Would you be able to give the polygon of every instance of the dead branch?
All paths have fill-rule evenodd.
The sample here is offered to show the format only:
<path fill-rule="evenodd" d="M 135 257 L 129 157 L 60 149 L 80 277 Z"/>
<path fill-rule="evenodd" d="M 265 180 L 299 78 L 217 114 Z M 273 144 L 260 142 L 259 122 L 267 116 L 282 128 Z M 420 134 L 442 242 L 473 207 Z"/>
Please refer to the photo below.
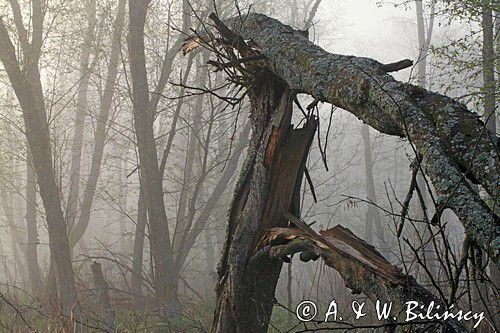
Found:
<path fill-rule="evenodd" d="M 288 212 L 284 212 L 284 216 L 297 226 L 297 228 L 274 228 L 270 230 L 263 244 L 271 245 L 268 253 L 273 253 L 273 244 L 278 244 L 274 253 L 281 255 L 293 252 L 300 249 L 306 249 L 310 251 L 310 247 L 323 258 L 325 264 L 337 270 L 353 293 L 363 293 L 374 302 L 378 300 L 392 302 L 395 312 L 398 313 L 403 309 L 406 302 L 412 300 L 418 301 L 424 304 L 428 304 L 432 301 L 445 307 L 445 303 L 416 282 L 414 278 L 401 272 L 399 268 L 391 264 L 372 246 L 356 236 L 348 229 L 338 225 L 327 230 L 322 231 L 318 234 L 303 221 Z M 469 332 L 460 322 L 452 318 L 442 323 L 451 332 Z"/>
<path fill-rule="evenodd" d="M 405 59 L 400 61 L 392 63 L 382 65 L 382 69 L 387 73 L 393 72 L 408 68 L 412 66 L 414 64 L 412 60 L 408 59 Z"/>

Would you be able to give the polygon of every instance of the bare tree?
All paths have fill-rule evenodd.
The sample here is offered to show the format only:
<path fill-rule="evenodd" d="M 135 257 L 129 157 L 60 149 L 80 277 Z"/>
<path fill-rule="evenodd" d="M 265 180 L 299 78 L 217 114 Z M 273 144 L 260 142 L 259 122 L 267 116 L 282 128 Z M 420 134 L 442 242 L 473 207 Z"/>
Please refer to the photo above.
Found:
<path fill-rule="evenodd" d="M 41 1 L 32 1 L 32 14 L 31 41 L 28 41 L 29 35 L 23 23 L 18 1 L 11 1 L 11 5 L 14 15 L 22 52 L 23 66 L 19 63 L 15 48 L 10 38 L 7 28 L 1 19 L 0 24 L 0 57 L 21 106 L 24 120 L 26 137 L 33 160 L 33 164 L 43 204 L 47 218 L 50 250 L 55 263 L 63 313 L 67 316 L 71 313 L 78 314 L 78 301 L 71 261 L 68 238 L 61 203 L 60 190 L 57 185 L 54 170 L 52 156 L 52 149 L 46 112 L 38 65 L 43 39 L 44 5 Z"/>
<path fill-rule="evenodd" d="M 82 45 L 80 57 L 80 69 L 79 67 L 80 76 L 75 117 L 74 130 L 71 153 L 70 185 L 66 210 L 66 220 L 69 226 L 73 225 L 75 220 L 79 197 L 81 160 L 82 156 L 82 149 L 84 137 L 85 120 L 88 112 L 88 96 L 90 77 L 91 77 L 90 58 L 96 22 L 96 4 L 95 0 L 87 0 L 85 4 L 85 10 L 87 18 L 87 27 Z"/>
<path fill-rule="evenodd" d="M 179 308 L 179 303 L 176 284 L 172 268 L 174 264 L 172 254 L 172 244 L 170 238 L 162 187 L 163 182 L 158 159 L 158 154 L 154 134 L 153 124 L 160 95 L 166 84 L 171 71 L 172 62 L 182 42 L 182 36 L 166 51 L 159 81 L 154 94 L 150 99 L 144 44 L 144 28 L 146 21 L 147 10 L 150 4 L 149 0 L 139 1 L 129 1 L 129 25 L 128 46 L 130 61 L 130 74 L 132 85 L 134 125 L 139 155 L 141 184 L 148 213 L 148 219 L 151 233 L 150 238 L 151 249 L 154 265 L 154 281 L 156 294 L 158 301 L 161 305 L 169 305 L 174 308 Z M 189 9 L 188 4 L 184 2 L 183 8 L 186 25 Z"/>

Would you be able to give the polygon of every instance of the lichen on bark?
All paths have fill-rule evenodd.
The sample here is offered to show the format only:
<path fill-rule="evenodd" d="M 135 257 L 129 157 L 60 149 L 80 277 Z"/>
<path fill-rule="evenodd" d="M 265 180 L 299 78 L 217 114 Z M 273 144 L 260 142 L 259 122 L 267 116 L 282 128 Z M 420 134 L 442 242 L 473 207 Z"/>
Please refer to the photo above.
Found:
<path fill-rule="evenodd" d="M 244 17 L 230 18 L 224 21 L 234 32 L 245 39 L 251 39 L 265 57 L 269 69 L 296 91 L 308 94 L 319 100 L 333 104 L 350 112 L 372 127 L 384 133 L 407 138 L 423 157 L 423 168 L 431 180 L 442 208 L 451 208 L 458 216 L 473 241 L 484 250 L 497 262 L 500 251 L 500 228 L 497 216 L 470 185 L 468 180 L 479 183 L 496 201 L 499 193 L 500 175 L 500 163 L 497 152 L 498 140 L 489 133 L 477 114 L 468 110 L 465 106 L 450 98 L 406 83 L 399 82 L 385 72 L 383 64 L 373 59 L 329 53 L 311 42 L 302 34 L 276 20 L 262 14 L 250 13 Z"/>

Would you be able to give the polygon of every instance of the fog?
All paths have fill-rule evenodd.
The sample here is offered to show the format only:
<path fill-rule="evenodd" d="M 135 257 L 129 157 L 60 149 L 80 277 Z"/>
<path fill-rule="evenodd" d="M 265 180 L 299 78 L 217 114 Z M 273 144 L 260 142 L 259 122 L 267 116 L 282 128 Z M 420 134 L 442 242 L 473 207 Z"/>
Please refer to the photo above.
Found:
<path fill-rule="evenodd" d="M 497 2 L 452 1 L 292 0 L 266 1 L 139 0 L 71 1 L 8 0 L 0 5 L 0 332 L 314 332 L 322 330 L 416 332 L 420 330 L 466 332 L 478 327 L 483 333 L 498 330 L 498 183 L 498 57 L 500 20 Z M 418 324 L 407 319 L 406 301 L 433 303 L 478 314 L 472 319 L 418 318 Z M 377 318 L 376 302 L 394 303 L 394 318 Z M 315 303 L 317 317 L 302 319 L 303 300 Z M 306 44 L 304 30 L 309 40 L 329 53 L 352 56 L 332 58 Z M 292 27 L 296 32 L 260 16 L 253 21 L 252 12 L 262 13 Z M 401 116 L 389 114 L 388 98 L 401 109 Z M 408 59 L 412 62 L 379 74 L 384 67 Z M 364 316 L 356 316 L 355 306 L 364 303 Z M 296 250 L 281 247 L 296 241 Z M 413 106 L 423 115 L 412 118 Z M 283 210 L 299 219 L 287 218 Z"/>

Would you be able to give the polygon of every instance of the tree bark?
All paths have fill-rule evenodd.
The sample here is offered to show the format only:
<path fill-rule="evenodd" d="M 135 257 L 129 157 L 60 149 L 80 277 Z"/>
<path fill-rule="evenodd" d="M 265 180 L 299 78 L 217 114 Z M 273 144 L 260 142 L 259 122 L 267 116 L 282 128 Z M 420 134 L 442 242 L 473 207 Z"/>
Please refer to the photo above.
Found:
<path fill-rule="evenodd" d="M 261 14 L 251 13 L 244 18 L 226 19 L 225 23 L 244 39 L 252 39 L 266 56 L 268 67 L 294 90 L 312 95 L 319 100 L 329 102 L 348 111 L 383 133 L 406 137 L 423 157 L 424 170 L 431 180 L 437 193 L 437 202 L 443 208 L 451 208 L 460 219 L 471 238 L 497 262 L 500 249 L 500 227 L 498 218 L 466 181 L 466 177 L 482 185 L 491 196 L 496 198 L 499 192 L 500 174 L 500 162 L 496 153 L 497 140 L 484 131 L 484 124 L 475 113 L 471 112 L 463 105 L 447 97 L 412 85 L 399 82 L 385 72 L 382 64 L 372 59 L 328 53 L 291 28 Z"/>
<path fill-rule="evenodd" d="M 286 222 L 281 216 L 281 212 L 290 208 L 297 181 L 301 181 L 306 158 L 316 129 L 316 120 L 312 119 L 301 129 L 293 129 L 291 125 L 292 102 L 294 95 L 286 85 L 270 73 L 265 73 L 259 82 L 250 88 L 252 132 L 248 155 L 237 185 L 230 211 L 225 246 L 218 270 L 219 278 L 216 289 L 217 295 L 217 305 L 212 332 L 266 332 L 272 309 L 275 289 L 281 268 L 281 260 L 267 257 L 254 261 L 250 260 L 261 238 L 269 227 L 285 226 Z"/>

